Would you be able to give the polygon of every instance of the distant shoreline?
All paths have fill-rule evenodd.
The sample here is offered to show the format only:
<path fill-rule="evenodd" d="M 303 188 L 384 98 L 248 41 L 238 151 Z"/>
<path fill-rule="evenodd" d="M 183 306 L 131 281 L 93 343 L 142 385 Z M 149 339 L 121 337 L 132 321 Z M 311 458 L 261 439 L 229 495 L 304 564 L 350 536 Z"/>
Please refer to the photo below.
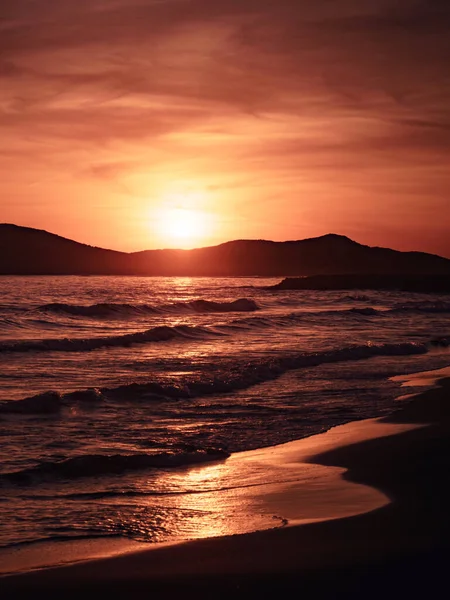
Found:
<path fill-rule="evenodd" d="M 129 278 L 170 279 L 184 278 L 189 279 L 237 279 L 278 280 L 276 284 L 265 287 L 270 291 L 354 291 L 358 290 L 365 291 L 394 291 L 410 293 L 441 294 L 450 294 L 450 275 L 410 275 L 372 274 L 314 275 L 310 276 L 294 277 L 287 276 L 280 280 L 281 276 L 255 275 L 223 275 L 218 276 L 208 275 L 195 275 L 191 276 L 181 275 L 109 274 L 104 275 L 98 274 L 0 274 L 0 278 L 39 278 L 43 277 L 48 278 L 70 277 L 89 278 L 103 277 L 112 278 L 120 277 Z"/>
<path fill-rule="evenodd" d="M 450 293 L 450 276 L 439 275 L 363 274 L 343 274 L 341 275 L 321 275 L 298 278 L 288 277 L 269 289 L 281 291 L 308 290 L 334 291 L 345 290 L 371 290 L 428 293 Z"/>

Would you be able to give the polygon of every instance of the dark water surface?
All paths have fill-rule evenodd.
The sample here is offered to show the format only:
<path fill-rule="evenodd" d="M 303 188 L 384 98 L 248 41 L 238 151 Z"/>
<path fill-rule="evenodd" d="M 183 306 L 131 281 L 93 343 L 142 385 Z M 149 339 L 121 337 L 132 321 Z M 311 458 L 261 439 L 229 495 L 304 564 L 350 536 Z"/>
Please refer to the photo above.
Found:
<path fill-rule="evenodd" d="M 199 518 L 205 531 L 221 532 L 221 522 L 231 517 L 206 505 L 203 512 L 189 508 L 188 494 L 206 494 L 220 485 L 230 487 L 258 483 L 263 474 L 253 474 L 253 481 L 231 481 L 212 475 L 208 478 L 180 476 L 180 466 L 224 460 L 228 453 L 272 445 L 317 433 L 340 423 L 390 412 L 400 388 L 388 377 L 445 366 L 449 363 L 450 296 L 361 291 L 357 292 L 271 291 L 264 288 L 279 280 L 259 279 L 88 277 L 0 277 L 0 504 L 2 511 L 0 546 L 4 547 L 41 540 L 120 535 L 147 542 L 194 537 Z"/>

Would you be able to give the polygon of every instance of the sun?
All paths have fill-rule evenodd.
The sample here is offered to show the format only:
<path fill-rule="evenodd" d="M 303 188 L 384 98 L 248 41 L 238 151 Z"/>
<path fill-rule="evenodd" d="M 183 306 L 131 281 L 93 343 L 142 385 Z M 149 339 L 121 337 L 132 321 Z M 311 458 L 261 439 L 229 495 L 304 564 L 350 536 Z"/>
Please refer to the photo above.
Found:
<path fill-rule="evenodd" d="M 176 244 L 179 247 L 189 247 L 201 242 L 207 237 L 211 229 L 211 219 L 207 214 L 199 210 L 178 207 L 174 208 L 168 208 L 161 211 L 158 218 L 158 222 L 159 236 L 172 244 Z"/>

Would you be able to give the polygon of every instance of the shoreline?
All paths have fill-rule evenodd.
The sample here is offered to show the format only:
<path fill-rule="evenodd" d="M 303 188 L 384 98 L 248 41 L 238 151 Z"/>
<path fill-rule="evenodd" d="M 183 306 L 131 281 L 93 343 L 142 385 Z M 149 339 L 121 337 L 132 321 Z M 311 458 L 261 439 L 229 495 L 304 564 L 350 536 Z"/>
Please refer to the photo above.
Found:
<path fill-rule="evenodd" d="M 155 548 L 53 568 L 2 577 L 0 581 L 3 588 L 11 590 L 36 589 L 88 589 L 99 586 L 103 589 L 180 589 L 205 590 L 210 584 L 221 590 L 263 589 L 267 585 L 285 586 L 323 584 L 327 590 L 334 580 L 350 584 L 362 580 L 373 567 L 381 574 L 413 565 L 417 561 L 428 566 L 421 573 L 421 582 L 450 551 L 450 523 L 447 514 L 446 470 L 450 467 L 450 367 L 434 372 L 438 386 L 416 395 L 406 403 L 401 400 L 395 413 L 377 420 L 358 421 L 334 428 L 323 434 L 284 444 L 284 458 L 300 458 L 301 464 L 333 471 L 344 488 L 349 484 L 391 499 L 363 511 L 307 522 L 305 518 L 295 519 L 295 511 L 305 512 L 305 506 L 317 508 L 317 496 L 300 506 L 298 486 L 293 492 L 279 486 L 272 495 L 265 493 L 265 502 L 272 506 L 284 504 L 284 511 L 290 511 L 290 526 L 235 536 L 213 537 Z M 433 371 L 402 379 L 422 378 L 427 386 L 433 379 Z M 321 480 L 330 508 L 333 504 L 330 494 L 330 481 Z M 273 454 L 277 447 L 251 453 Z M 443 573 L 433 574 L 436 581 Z M 416 579 L 421 571 L 414 569 Z M 303 443 L 304 449 L 294 448 Z"/>
<path fill-rule="evenodd" d="M 163 548 L 207 538 L 216 539 L 232 535 L 250 535 L 256 532 L 346 517 L 372 510 L 388 503 L 389 499 L 378 490 L 343 479 L 344 468 L 315 464 L 314 457 L 318 451 L 332 450 L 348 443 L 396 434 L 416 426 L 382 424 L 376 419 L 368 419 L 336 426 L 323 433 L 273 446 L 232 454 L 226 461 L 214 462 L 177 469 L 177 477 L 186 479 L 184 484 L 216 481 L 219 488 L 180 496 L 179 508 L 202 512 L 214 506 L 214 512 L 232 513 L 243 529 L 239 531 L 239 525 L 229 532 L 222 521 L 215 527 L 210 521 L 203 524 L 199 522 L 195 538 L 155 543 L 147 543 L 119 537 L 88 538 L 80 540 L 47 540 L 20 545 L 0 551 L 0 577 L 24 574 L 42 569 L 55 568 L 88 561 L 145 551 L 158 551 Z M 241 482 L 235 487 L 227 488 L 222 486 L 222 481 Z M 246 486 L 247 477 L 252 483 Z"/>

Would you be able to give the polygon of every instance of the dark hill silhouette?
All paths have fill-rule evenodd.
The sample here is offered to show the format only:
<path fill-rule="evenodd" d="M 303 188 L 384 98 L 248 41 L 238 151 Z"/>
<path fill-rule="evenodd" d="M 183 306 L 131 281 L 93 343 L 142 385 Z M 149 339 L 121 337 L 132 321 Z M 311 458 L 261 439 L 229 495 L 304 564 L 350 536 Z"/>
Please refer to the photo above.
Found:
<path fill-rule="evenodd" d="M 76 242 L 42 230 L 8 224 L 0 224 L 0 274 L 21 274 L 25 275 L 40 274 L 114 274 L 128 269 L 129 256 L 124 253 L 101 249 Z"/>
<path fill-rule="evenodd" d="M 231 276 L 291 276 L 351 274 L 409 274 L 450 275 L 450 260 L 430 254 L 418 252 L 402 252 L 384 248 L 364 246 L 344 236 L 333 234 L 298 241 L 278 242 L 259 240 L 241 240 L 229 242 L 216 246 L 191 250 L 151 250 L 129 254 L 85 245 L 44 231 L 7 224 L 0 224 L 0 274 L 43 275 L 57 274 L 98 275 Z"/>

